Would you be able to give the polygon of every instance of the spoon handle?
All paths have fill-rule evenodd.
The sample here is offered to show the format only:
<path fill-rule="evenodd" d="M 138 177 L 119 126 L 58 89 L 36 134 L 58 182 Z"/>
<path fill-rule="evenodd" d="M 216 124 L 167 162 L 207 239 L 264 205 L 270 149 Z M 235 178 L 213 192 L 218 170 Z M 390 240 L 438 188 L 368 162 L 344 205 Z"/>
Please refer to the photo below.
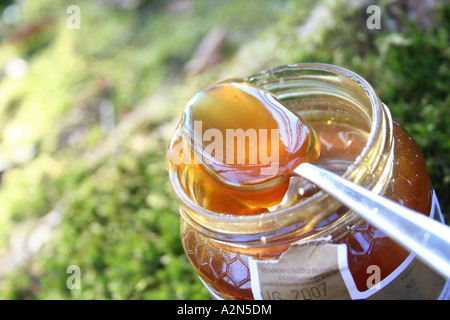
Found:
<path fill-rule="evenodd" d="M 326 192 L 356 212 L 365 219 L 410 251 L 415 253 L 424 262 L 444 276 L 450 279 L 450 227 L 415 211 L 409 209 L 381 196 L 377 195 L 366 189 L 329 171 L 308 163 L 302 163 L 293 171 L 320 187 Z"/>

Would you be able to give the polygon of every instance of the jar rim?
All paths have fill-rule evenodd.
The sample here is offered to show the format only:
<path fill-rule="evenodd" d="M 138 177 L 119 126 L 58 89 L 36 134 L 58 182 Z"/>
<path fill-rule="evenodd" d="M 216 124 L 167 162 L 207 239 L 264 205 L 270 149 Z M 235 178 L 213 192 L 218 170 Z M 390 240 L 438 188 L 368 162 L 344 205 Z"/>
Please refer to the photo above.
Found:
<path fill-rule="evenodd" d="M 237 215 L 213 212 L 198 205 L 184 193 L 179 182 L 176 172 L 170 172 L 169 176 L 173 191 L 183 206 L 179 210 L 183 218 L 194 224 L 200 232 L 207 234 L 211 237 L 228 241 L 253 241 L 268 237 L 276 237 L 276 230 L 283 227 L 287 233 L 304 226 L 308 207 L 311 203 L 330 196 L 321 190 L 310 197 L 291 206 L 270 212 L 254 215 Z M 344 77 L 357 84 L 369 99 L 372 119 L 368 138 L 363 150 L 342 176 L 354 182 L 356 177 L 351 174 L 361 166 L 365 166 L 364 162 L 375 142 L 376 137 L 380 130 L 380 123 L 382 116 L 382 104 L 371 85 L 363 78 L 354 72 L 342 67 L 321 63 L 301 63 L 280 66 L 261 72 L 245 78 L 246 81 L 288 71 L 297 72 L 305 70 L 328 72 L 337 76 Z"/>

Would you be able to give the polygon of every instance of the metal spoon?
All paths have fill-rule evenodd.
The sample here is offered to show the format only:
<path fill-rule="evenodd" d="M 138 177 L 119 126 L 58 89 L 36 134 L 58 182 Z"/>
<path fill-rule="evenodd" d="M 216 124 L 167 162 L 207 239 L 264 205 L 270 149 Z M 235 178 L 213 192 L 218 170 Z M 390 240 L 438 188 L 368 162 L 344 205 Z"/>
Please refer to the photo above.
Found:
<path fill-rule="evenodd" d="M 365 219 L 410 251 L 415 253 L 421 260 L 447 278 L 450 278 L 450 227 L 415 211 L 409 209 L 381 196 L 377 195 L 366 189 L 329 171 L 308 163 L 302 163 L 293 171 L 297 174 L 310 181 L 341 202 L 356 212 Z"/>

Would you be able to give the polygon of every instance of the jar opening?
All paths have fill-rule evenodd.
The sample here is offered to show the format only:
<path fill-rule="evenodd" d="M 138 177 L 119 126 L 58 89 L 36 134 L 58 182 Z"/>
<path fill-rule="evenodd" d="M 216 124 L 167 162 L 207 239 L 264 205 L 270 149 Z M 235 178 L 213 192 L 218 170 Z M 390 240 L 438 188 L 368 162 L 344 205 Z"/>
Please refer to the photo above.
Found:
<path fill-rule="evenodd" d="M 387 166 L 383 165 L 387 160 L 381 151 L 391 147 L 389 140 L 385 139 L 385 132 L 392 130 L 389 112 L 382 104 L 375 92 L 368 82 L 354 72 L 334 65 L 314 63 L 304 63 L 277 67 L 248 77 L 246 81 L 273 92 L 279 100 L 288 106 L 295 101 L 296 111 L 308 120 L 328 114 L 332 117 L 351 118 L 368 133 L 368 139 L 362 151 L 354 162 L 350 164 L 342 177 L 381 193 L 382 184 L 378 176 L 387 176 Z M 214 239 L 233 242 L 252 242 L 277 238 L 294 232 L 306 235 L 322 232 L 331 225 L 317 227 L 318 217 L 334 213 L 342 207 L 338 200 L 321 191 L 289 207 L 263 214 L 243 216 L 213 212 L 200 207 L 185 194 L 179 182 L 176 172 L 170 172 L 170 181 L 174 192 L 181 203 L 180 211 L 182 218 L 189 222 L 200 232 Z M 337 218 L 331 224 L 337 223 L 343 216 Z"/>

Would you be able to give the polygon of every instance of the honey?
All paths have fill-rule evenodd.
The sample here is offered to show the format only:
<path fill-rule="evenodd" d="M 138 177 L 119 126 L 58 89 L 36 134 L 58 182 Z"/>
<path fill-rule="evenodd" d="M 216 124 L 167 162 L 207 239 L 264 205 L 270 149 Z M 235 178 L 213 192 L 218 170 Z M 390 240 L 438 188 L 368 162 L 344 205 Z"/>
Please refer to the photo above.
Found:
<path fill-rule="evenodd" d="M 173 190 L 181 202 L 181 238 L 188 259 L 214 298 L 223 299 L 380 299 L 432 299 L 441 298 L 446 281 L 391 239 L 334 199 L 310 183 L 303 185 L 300 200 L 291 206 L 274 210 L 272 206 L 280 202 L 289 185 L 290 157 L 285 153 L 281 158 L 279 171 L 258 181 L 253 167 L 242 164 L 227 167 L 232 170 L 250 169 L 242 180 L 236 179 L 236 174 L 218 176 L 214 163 L 208 167 L 198 161 L 194 152 L 189 154 L 191 162 L 173 165 L 173 158 L 168 157 L 170 176 Z M 391 119 L 388 108 L 382 104 L 368 83 L 357 75 L 345 69 L 334 66 L 318 64 L 302 64 L 280 67 L 247 78 L 243 81 L 272 94 L 287 110 L 281 111 L 296 114 L 292 119 L 308 130 L 294 133 L 303 135 L 299 140 L 307 152 L 297 152 L 293 167 L 304 160 L 323 167 L 414 210 L 436 218 L 436 206 L 424 159 L 418 146 L 402 126 Z M 253 119 L 262 121 L 250 112 L 238 122 L 225 121 L 222 128 L 237 128 Z M 189 150 L 189 140 L 180 133 L 180 126 L 169 147 L 169 154 L 176 144 L 185 143 L 181 151 Z M 318 262 L 304 260 L 300 252 L 311 245 L 317 246 Z M 372 290 L 370 283 L 371 270 L 378 270 L 380 289 Z M 241 184 L 254 187 L 245 190 L 235 189 Z M 268 128 L 281 128 L 273 124 Z M 285 177 L 279 181 L 273 177 Z M 339 257 L 332 262 L 335 253 Z M 300 281 L 307 274 L 307 280 Z M 308 142 L 307 136 L 314 137 Z"/>
<path fill-rule="evenodd" d="M 187 104 L 180 124 L 170 144 L 168 152 L 169 166 L 178 172 L 180 180 L 184 181 L 183 190 L 193 198 L 204 198 L 201 205 L 207 209 L 222 213 L 241 214 L 252 214 L 264 212 L 267 208 L 278 204 L 282 199 L 287 189 L 289 176 L 296 166 L 305 161 L 311 162 L 318 158 L 319 144 L 314 132 L 307 122 L 280 103 L 272 93 L 239 80 L 229 80 L 200 92 Z"/>

